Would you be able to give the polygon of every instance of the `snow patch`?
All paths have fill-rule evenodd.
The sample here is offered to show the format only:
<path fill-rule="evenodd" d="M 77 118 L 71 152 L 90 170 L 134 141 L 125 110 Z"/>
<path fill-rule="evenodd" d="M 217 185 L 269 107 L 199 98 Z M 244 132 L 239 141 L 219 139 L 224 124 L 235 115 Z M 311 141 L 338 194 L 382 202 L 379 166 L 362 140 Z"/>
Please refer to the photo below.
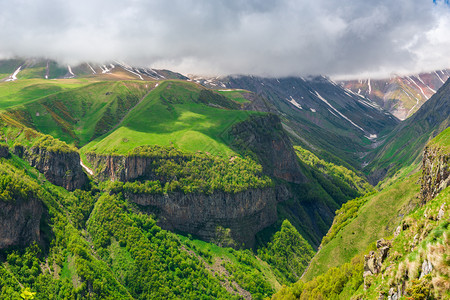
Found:
<path fill-rule="evenodd" d="M 420 89 L 421 92 L 427 100 L 429 99 L 424 93 L 424 91 L 422 89 L 410 76 L 406 76 L 407 79 Z"/>
<path fill-rule="evenodd" d="M 93 68 L 89 63 L 87 63 L 88 67 L 92 70 L 93 74 L 96 74 L 96 72 Z"/>
<path fill-rule="evenodd" d="M 246 91 L 242 89 L 219 89 L 221 90 L 217 90 L 220 91 L 224 92 L 235 91 Z"/>
<path fill-rule="evenodd" d="M 290 99 L 285 99 L 287 100 L 293 105 L 296 107 L 300 109 L 303 109 L 301 105 L 291 96 L 290 95 Z"/>
<path fill-rule="evenodd" d="M 311 111 L 315 113 L 316 111 L 316 109 L 310 108 Z"/>
<path fill-rule="evenodd" d="M 377 138 L 377 134 L 369 134 L 369 136 L 364 135 L 366 136 L 365 137 L 369 139 L 370 140 L 376 139 Z"/>
<path fill-rule="evenodd" d="M 8 81 L 13 81 L 17 80 L 17 74 L 21 71 L 21 67 L 23 66 L 20 66 L 19 68 L 15 70 L 15 72 L 11 75 L 9 79 L 5 80 Z"/>
<path fill-rule="evenodd" d="M 368 80 L 368 84 L 369 94 L 371 94 L 371 86 L 370 77 Z"/>
<path fill-rule="evenodd" d="M 70 65 L 66 66 L 68 67 L 68 71 L 72 76 L 72 78 L 75 77 L 75 74 L 73 73 Z"/>
<path fill-rule="evenodd" d="M 364 129 L 363 129 L 352 121 L 350 119 L 340 112 L 335 108 L 325 99 L 316 91 L 315 92 L 315 93 L 319 99 L 323 101 L 325 103 L 330 107 L 343 118 L 347 120 L 349 122 L 354 126 L 364 132 Z"/>
<path fill-rule="evenodd" d="M 434 72 L 440 81 L 444 84 L 445 82 L 443 80 L 435 70 Z"/>
<path fill-rule="evenodd" d="M 424 82 L 420 77 L 420 73 L 417 77 L 421 83 L 434 93 L 435 93 L 437 92 L 426 84 Z"/>
<path fill-rule="evenodd" d="M 108 69 L 106 65 L 101 66 L 100 67 L 102 70 L 102 74 L 109 73 L 110 73 L 110 69 Z"/>

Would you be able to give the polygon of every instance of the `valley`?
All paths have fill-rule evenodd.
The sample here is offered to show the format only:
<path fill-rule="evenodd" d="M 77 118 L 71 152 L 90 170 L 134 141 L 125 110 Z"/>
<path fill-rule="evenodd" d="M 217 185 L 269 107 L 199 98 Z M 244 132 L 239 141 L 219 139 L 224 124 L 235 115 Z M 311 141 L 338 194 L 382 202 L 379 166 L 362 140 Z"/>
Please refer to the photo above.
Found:
<path fill-rule="evenodd" d="M 450 162 L 449 158 L 450 80 L 444 71 L 392 79 L 388 82 L 371 80 L 336 82 L 324 76 L 269 78 L 243 75 L 216 77 L 185 76 L 172 71 L 132 66 L 115 61 L 100 65 L 92 63 L 62 66 L 50 59 L 0 59 L 0 298 L 11 299 L 374 299 L 378 297 L 425 297 L 443 299 L 449 298 L 448 245 Z M 415 94 L 426 85 L 428 89 L 415 104 L 397 94 Z"/>

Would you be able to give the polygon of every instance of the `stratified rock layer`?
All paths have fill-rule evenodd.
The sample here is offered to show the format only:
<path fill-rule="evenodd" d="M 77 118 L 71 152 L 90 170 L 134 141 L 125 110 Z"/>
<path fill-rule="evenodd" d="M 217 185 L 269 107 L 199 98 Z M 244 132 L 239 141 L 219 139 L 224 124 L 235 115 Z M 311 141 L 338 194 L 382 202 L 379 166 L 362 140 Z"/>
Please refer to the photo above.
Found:
<path fill-rule="evenodd" d="M 0 249 L 19 246 L 25 246 L 34 241 L 38 241 L 40 238 L 40 228 L 39 226 L 43 211 L 42 201 L 32 198 L 24 200 L 22 199 L 17 199 L 11 202 L 6 202 L 0 201 Z"/>
<path fill-rule="evenodd" d="M 80 164 L 80 158 L 79 153 L 72 151 L 62 152 L 64 151 L 54 152 L 44 148 L 36 147 L 32 147 L 32 148 L 25 150 L 22 157 L 27 160 L 33 168 L 34 167 L 44 174 L 47 180 L 56 185 L 61 186 L 70 191 L 84 188 L 88 181 L 86 174 L 84 173 Z"/>

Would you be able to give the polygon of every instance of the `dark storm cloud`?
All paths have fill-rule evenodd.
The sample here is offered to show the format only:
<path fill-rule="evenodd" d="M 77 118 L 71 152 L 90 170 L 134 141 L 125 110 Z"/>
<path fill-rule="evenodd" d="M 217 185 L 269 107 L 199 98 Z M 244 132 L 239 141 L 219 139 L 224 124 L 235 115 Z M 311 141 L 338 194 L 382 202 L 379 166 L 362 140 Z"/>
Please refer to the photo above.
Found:
<path fill-rule="evenodd" d="M 394 72 L 412 72 L 450 66 L 450 60 L 447 51 L 450 47 L 450 9 L 446 1 L 418 0 L 381 0 L 377 1 L 355 0 L 249 0 L 159 0 L 149 1 L 139 0 L 123 1 L 115 0 L 85 1 L 32 0 L 12 1 L 0 0 L 0 56 L 45 56 L 69 63 L 84 61 L 104 61 L 114 59 L 122 60 L 132 64 L 149 65 L 168 68 L 186 73 L 220 74 L 243 73 L 278 76 L 304 74 L 327 74 L 333 76 L 385 75 Z"/>

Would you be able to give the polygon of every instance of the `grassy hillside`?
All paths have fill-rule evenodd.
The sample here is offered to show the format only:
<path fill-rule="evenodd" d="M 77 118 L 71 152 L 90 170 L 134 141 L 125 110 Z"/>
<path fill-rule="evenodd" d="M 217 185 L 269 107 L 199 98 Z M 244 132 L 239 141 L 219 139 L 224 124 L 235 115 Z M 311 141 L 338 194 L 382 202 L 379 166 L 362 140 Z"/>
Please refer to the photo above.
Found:
<path fill-rule="evenodd" d="M 300 184 L 292 184 L 290 187 L 293 197 L 278 204 L 278 211 L 279 221 L 274 227 L 278 229 L 281 228 L 281 221 L 287 219 L 316 250 L 319 247 L 322 237 L 326 234 L 332 223 L 335 211 L 339 209 L 342 205 L 353 198 L 362 196 L 373 191 L 373 187 L 370 186 L 365 179 L 359 176 L 353 171 L 341 165 L 336 165 L 317 158 L 314 154 L 295 145 L 296 152 L 302 172 L 308 179 L 306 183 Z M 269 240 L 265 235 L 269 233 L 274 234 L 268 229 L 261 233 L 260 237 L 261 243 L 265 243 Z"/>
<path fill-rule="evenodd" d="M 90 141 L 92 138 L 103 134 L 114 127 L 126 113 L 133 106 L 144 96 L 147 90 L 151 88 L 152 83 L 118 82 L 101 82 L 97 83 L 86 84 L 78 88 L 68 91 L 59 92 L 32 102 L 12 110 L 7 111 L 7 114 L 13 115 L 15 118 L 19 117 L 26 120 L 25 125 L 32 127 L 39 131 L 53 136 L 69 143 L 73 143 L 78 146 L 83 145 Z"/>
<path fill-rule="evenodd" d="M 429 145 L 432 146 L 441 148 L 442 151 L 447 153 L 450 152 L 450 127 L 449 127 L 446 129 L 437 136 L 434 139 L 430 141 Z"/>
<path fill-rule="evenodd" d="M 54 80 L 32 79 L 27 79 L 25 80 L 20 80 L 9 82 L 0 82 L 0 109 L 2 110 L 31 102 L 49 95 L 58 93 L 63 91 L 77 88 L 86 84 L 85 80 L 68 79 L 66 80 Z"/>
<path fill-rule="evenodd" d="M 322 174 L 326 176 L 337 186 L 344 192 L 352 193 L 351 196 L 355 197 L 374 191 L 373 188 L 361 174 L 358 174 L 354 171 L 343 166 L 332 163 L 319 158 L 309 151 L 298 146 L 294 146 L 295 149 L 298 156 L 305 164 L 318 170 Z"/>
<path fill-rule="evenodd" d="M 205 95 L 206 91 L 197 85 L 191 83 L 172 81 L 166 81 L 160 83 L 135 109 L 128 113 L 118 128 L 107 135 L 96 139 L 83 148 L 82 152 L 93 151 L 100 153 L 109 153 L 114 152 L 123 154 L 135 147 L 148 144 L 167 145 L 173 145 L 187 151 L 205 151 L 217 155 L 229 156 L 236 153 L 228 145 L 226 131 L 235 123 L 247 119 L 249 115 L 259 113 L 253 112 L 236 110 L 238 105 L 224 97 L 219 97 L 212 93 Z"/>
<path fill-rule="evenodd" d="M 404 215 L 414 207 L 418 202 L 418 194 L 420 187 L 417 183 L 419 177 L 419 173 L 416 174 L 406 179 L 396 183 L 380 192 L 361 199 L 357 199 L 350 201 L 344 205 L 342 209 L 338 211 L 335 220 L 324 241 L 328 241 L 320 250 L 311 262 L 309 267 L 304 276 L 304 280 L 310 280 L 314 277 L 325 272 L 330 268 L 338 266 L 348 262 L 356 255 L 365 251 L 369 246 L 373 242 L 380 238 L 392 235 L 394 230 L 398 226 Z"/>
<path fill-rule="evenodd" d="M 379 193 L 349 201 L 338 211 L 332 227 L 322 242 L 321 249 L 314 258 L 303 278 L 292 286 L 283 287 L 272 299 L 317 299 L 321 298 L 346 299 L 353 297 L 360 299 L 374 299 L 382 296 L 391 296 L 399 290 L 409 299 L 449 299 L 449 243 L 448 200 L 450 196 L 450 186 L 442 190 L 436 197 L 421 205 L 417 205 L 418 201 L 419 180 L 420 172 L 408 177 L 410 169 L 400 173 L 395 183 L 392 179 Z M 381 260 L 379 273 L 362 274 L 369 269 L 364 266 L 363 256 L 371 250 L 378 253 L 375 241 L 381 238 L 389 239 L 384 245 L 388 244 L 389 248 L 386 257 Z M 428 145 L 440 148 L 439 156 L 449 152 L 450 132 L 448 128 L 430 141 Z M 441 186 L 445 179 L 433 173 L 434 180 L 441 181 Z M 449 161 L 439 159 L 440 163 L 445 164 Z"/>
<path fill-rule="evenodd" d="M 16 81 L 0 83 L 0 108 L 6 109 L 4 113 L 27 126 L 80 147 L 90 143 L 83 151 L 109 152 L 124 153 L 138 146 L 150 144 L 171 145 L 190 151 L 203 151 L 225 156 L 236 154 L 229 146 L 229 137 L 225 133 L 234 123 L 247 119 L 249 115 L 258 113 L 239 110 L 244 99 L 232 94 L 225 96 L 211 91 L 193 83 L 178 81 L 148 82 L 136 81 L 110 81 L 96 82 L 92 79 L 63 79 L 57 80 L 24 79 Z"/>
<path fill-rule="evenodd" d="M 371 162 L 364 170 L 366 174 L 370 174 L 373 183 L 377 183 L 385 177 L 389 177 L 401 169 L 416 163 L 420 162 L 423 149 L 430 140 L 445 129 L 450 126 L 450 105 L 448 104 L 450 100 L 450 80 L 448 80 L 427 102 L 423 104 L 415 114 L 403 122 L 389 134 L 382 144 L 367 156 L 366 159 Z"/>

